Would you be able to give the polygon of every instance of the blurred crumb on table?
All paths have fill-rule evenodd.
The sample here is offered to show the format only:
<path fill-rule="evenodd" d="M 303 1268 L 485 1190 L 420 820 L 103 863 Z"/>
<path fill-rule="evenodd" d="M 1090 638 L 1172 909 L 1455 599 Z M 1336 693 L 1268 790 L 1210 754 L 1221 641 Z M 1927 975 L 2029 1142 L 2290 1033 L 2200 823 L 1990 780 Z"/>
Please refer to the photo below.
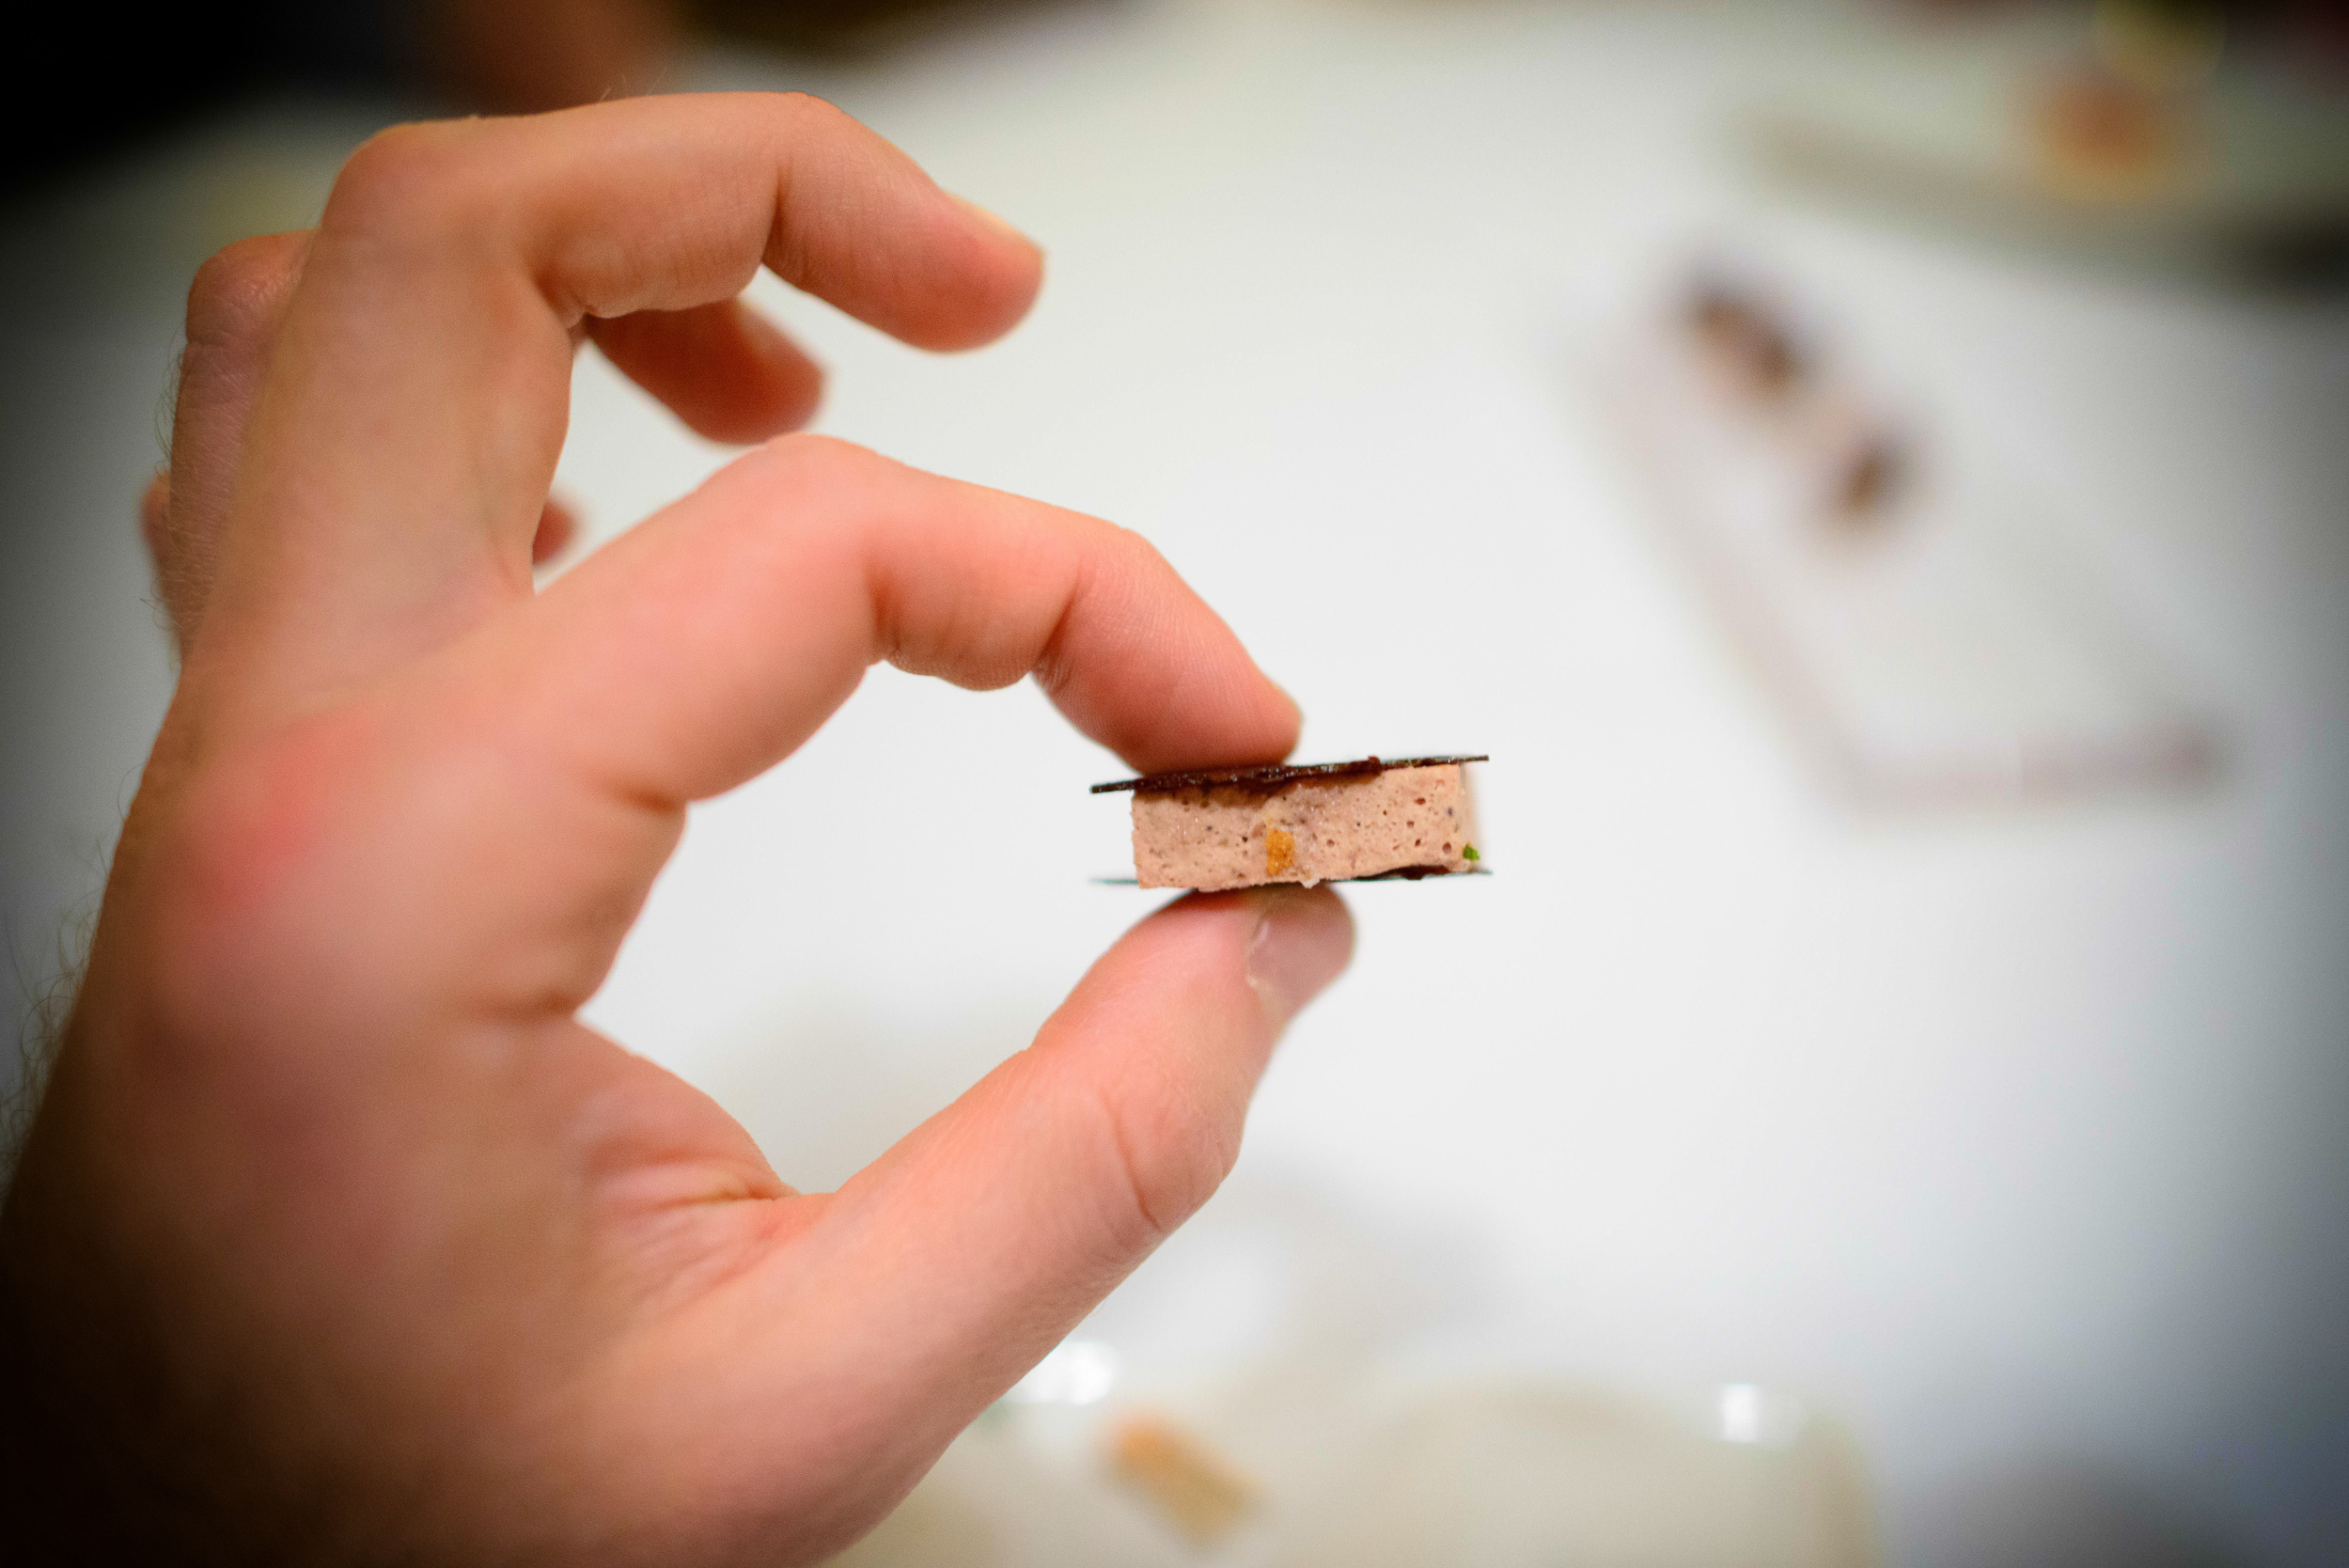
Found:
<path fill-rule="evenodd" d="M 1688 326 L 1728 373 L 1757 398 L 1771 401 L 1795 389 L 1808 368 L 1805 356 L 1770 307 L 1746 290 L 1721 279 L 1700 277 L 1692 290 L 1688 306 Z"/>
<path fill-rule="evenodd" d="M 2132 199 L 2159 191 L 2187 169 L 2196 139 L 2190 104 L 2103 69 L 2082 68 L 2061 71 L 2042 89 L 2033 109 L 2032 125 L 2043 181 L 2049 187 L 2084 199 Z"/>
<path fill-rule="evenodd" d="M 1896 7 L 1759 93 L 1738 140 L 1766 180 L 1881 219 L 2122 272 L 2268 290 L 2331 290 L 2349 279 L 2349 11 L 2334 7 L 2224 5 L 2213 0 L 2100 0 L 2096 5 Z"/>
<path fill-rule="evenodd" d="M 1108 1436 L 1111 1472 L 1122 1484 L 1148 1503 L 1160 1517 L 1196 1545 L 1212 1545 L 1228 1537 L 1260 1504 L 1260 1491 L 1256 1483 L 1197 1437 L 1159 1417 L 1136 1414 L 1120 1422 Z"/>

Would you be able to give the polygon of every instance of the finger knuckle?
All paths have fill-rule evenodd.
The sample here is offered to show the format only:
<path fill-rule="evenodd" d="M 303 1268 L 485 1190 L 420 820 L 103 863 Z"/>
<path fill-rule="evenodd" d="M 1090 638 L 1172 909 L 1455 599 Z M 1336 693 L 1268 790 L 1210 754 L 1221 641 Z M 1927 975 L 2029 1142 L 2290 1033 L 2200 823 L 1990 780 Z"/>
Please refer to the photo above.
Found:
<path fill-rule="evenodd" d="M 343 165 L 329 198 L 321 227 L 342 234 L 402 234 L 461 223 L 475 205 L 480 160 L 476 156 L 476 140 L 464 123 L 426 121 L 390 127 L 369 138 Z"/>
<path fill-rule="evenodd" d="M 804 120 L 818 125 L 849 122 L 852 117 L 828 101 L 803 90 L 791 90 L 775 95 L 777 112 L 792 120 Z"/>
<path fill-rule="evenodd" d="M 868 447 L 836 437 L 795 431 L 767 441 L 745 467 L 756 471 L 757 482 L 781 487 L 801 499 L 800 516 L 811 520 L 831 519 L 845 523 L 864 514 L 860 503 L 906 472 L 897 463 Z"/>
<path fill-rule="evenodd" d="M 1206 1202 L 1230 1172 L 1240 1149 L 1240 1121 L 1235 1115 L 1180 1084 L 1152 1076 L 1127 1074 L 1105 1083 L 1100 1090 L 1100 1115 L 1108 1152 L 1120 1179 L 1124 1218 L 1119 1229 L 1120 1248 L 1129 1255 L 1154 1247 Z"/>
<path fill-rule="evenodd" d="M 280 236 L 264 236 L 237 242 L 211 255 L 198 269 L 190 287 L 185 316 L 185 333 L 191 351 L 241 346 L 265 331 L 274 301 L 286 276 L 289 259 Z"/>
<path fill-rule="evenodd" d="M 1178 575 L 1164 555 L 1151 540 L 1133 528 L 1104 521 L 1101 525 L 1106 544 L 1105 553 L 1126 571 L 1145 580 L 1153 577 L 1174 578 Z"/>
<path fill-rule="evenodd" d="M 821 477 L 836 477 L 845 479 L 859 479 L 894 470 L 897 465 L 869 447 L 838 437 L 808 432 L 791 432 L 777 437 L 765 444 L 765 450 L 775 462 Z"/>
<path fill-rule="evenodd" d="M 152 976 L 161 996 L 181 1013 L 198 1012 L 283 969 L 303 946 L 302 933 L 323 869 L 340 837 L 340 821 L 355 773 L 364 772 L 347 725 L 314 721 L 265 738 L 241 743 L 197 765 L 172 795 L 152 864 Z"/>

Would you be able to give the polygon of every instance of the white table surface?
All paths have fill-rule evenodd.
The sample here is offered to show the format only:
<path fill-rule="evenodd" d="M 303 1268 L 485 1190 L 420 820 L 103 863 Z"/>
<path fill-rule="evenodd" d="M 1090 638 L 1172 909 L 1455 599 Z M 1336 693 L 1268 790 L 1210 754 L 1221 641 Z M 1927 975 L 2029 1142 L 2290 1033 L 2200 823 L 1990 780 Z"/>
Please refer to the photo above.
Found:
<path fill-rule="evenodd" d="M 854 69 L 706 58 L 698 85 L 800 86 L 829 95 L 1047 246 L 1050 280 L 1033 319 L 999 348 L 942 360 L 903 349 L 806 299 L 758 292 L 836 373 L 820 428 L 925 466 L 1103 514 L 1148 534 L 1306 706 L 1306 757 L 1480 749 L 1489 879 L 1349 890 L 1362 931 L 1355 971 L 1297 1024 L 1262 1089 L 1229 1204 L 1302 1203 L 1386 1280 L 1375 1330 L 1393 1352 L 1673 1397 L 1741 1379 L 1793 1389 L 1857 1434 L 1895 1560 L 1930 1564 L 2133 1560 L 2318 1565 L 2349 1552 L 2349 312 L 2103 278 L 1787 208 L 1745 181 L 1724 148 L 1723 110 L 1800 28 L 1558 6 L 1166 3 L 1057 9 Z M 1693 244 L 1724 239 L 1783 265 L 1943 428 L 2023 463 L 2073 510 L 2108 575 L 2230 720 L 2235 765 L 2212 793 L 1962 815 L 1853 816 L 1822 792 L 1650 528 L 1589 400 L 1589 349 Z M 720 1096 L 801 1186 L 832 1183 L 1018 1044 L 1150 895 L 1088 881 L 1124 869 L 1123 805 L 1083 792 L 1120 765 L 1065 729 L 1032 688 L 978 697 L 884 671 L 788 766 L 701 809 L 589 1017 Z M 186 273 L 209 246 L 311 207 L 364 110 L 274 105 L 12 227 L 4 602 L 8 935 L 21 973 L 38 981 L 60 917 L 84 908 L 169 682 L 132 526 Z M 591 357 L 582 361 L 561 482 L 606 536 L 723 462 Z M 1261 1301 L 1183 1285 L 1182 1238 L 1129 1286 L 1128 1329 L 1162 1359 L 1211 1362 L 1264 1331 Z M 976 781 L 935 810 L 921 764 L 950 751 Z"/>

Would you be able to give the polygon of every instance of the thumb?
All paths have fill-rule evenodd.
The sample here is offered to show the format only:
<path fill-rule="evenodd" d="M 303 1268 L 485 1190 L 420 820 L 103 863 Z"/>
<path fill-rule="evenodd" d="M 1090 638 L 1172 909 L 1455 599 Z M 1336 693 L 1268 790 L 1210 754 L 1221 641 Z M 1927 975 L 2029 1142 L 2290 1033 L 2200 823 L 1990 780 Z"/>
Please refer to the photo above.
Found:
<path fill-rule="evenodd" d="M 869 1374 L 891 1381 L 871 1406 L 966 1420 L 1008 1387 L 1214 1192 L 1235 1160 L 1249 1098 L 1282 1028 L 1349 961 L 1355 937 L 1350 914 L 1332 890 L 1285 887 L 1184 899 L 1140 922 L 1095 964 L 1034 1042 L 850 1182 L 836 1197 L 816 1231 L 798 1240 L 826 1253 L 821 1287 L 885 1354 L 860 1358 Z"/>

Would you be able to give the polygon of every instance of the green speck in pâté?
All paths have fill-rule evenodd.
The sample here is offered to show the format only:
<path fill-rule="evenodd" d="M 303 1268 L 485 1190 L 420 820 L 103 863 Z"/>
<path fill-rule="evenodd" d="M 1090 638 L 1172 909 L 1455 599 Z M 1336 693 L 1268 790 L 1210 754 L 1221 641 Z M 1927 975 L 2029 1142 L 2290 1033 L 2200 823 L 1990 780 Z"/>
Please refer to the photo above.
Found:
<path fill-rule="evenodd" d="M 1472 862 L 1480 861 L 1480 855 L 1473 844 L 1465 844 L 1463 849 L 1464 859 Z"/>

